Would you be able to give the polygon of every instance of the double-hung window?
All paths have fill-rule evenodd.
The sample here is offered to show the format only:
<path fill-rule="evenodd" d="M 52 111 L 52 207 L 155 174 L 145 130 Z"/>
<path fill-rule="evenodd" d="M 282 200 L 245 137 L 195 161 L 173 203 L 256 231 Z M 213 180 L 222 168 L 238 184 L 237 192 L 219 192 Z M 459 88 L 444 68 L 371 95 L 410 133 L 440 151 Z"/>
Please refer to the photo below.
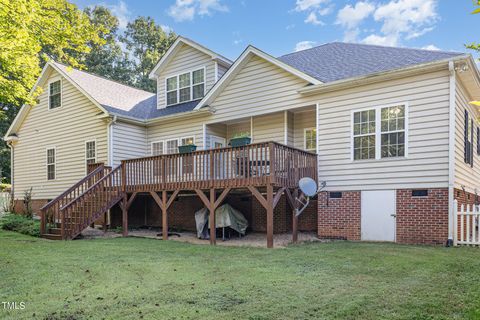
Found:
<path fill-rule="evenodd" d="M 87 167 L 89 164 L 93 164 L 96 163 L 96 141 L 94 140 L 90 141 L 85 142 L 85 156 Z"/>
<path fill-rule="evenodd" d="M 178 139 L 173 139 L 171 140 L 167 140 L 166 143 L 166 154 L 171 154 L 178 153 Z"/>
<path fill-rule="evenodd" d="M 162 141 L 158 141 L 156 142 L 152 142 L 151 146 L 151 150 L 152 156 L 163 155 L 164 153 L 164 142 Z"/>
<path fill-rule="evenodd" d="M 406 157 L 406 139 L 407 115 L 406 105 L 393 105 L 391 106 L 374 108 L 365 110 L 357 111 L 353 112 L 353 160 L 374 159 L 402 157 Z"/>
<path fill-rule="evenodd" d="M 49 109 L 53 109 L 56 108 L 61 107 L 61 80 L 56 80 L 58 81 L 51 82 L 49 85 Z"/>
<path fill-rule="evenodd" d="M 166 80 L 166 94 L 167 106 L 199 99 L 203 98 L 205 91 L 205 68 L 200 69 L 180 74 L 175 76 L 169 77 Z"/>
<path fill-rule="evenodd" d="M 55 180 L 56 176 L 56 149 L 54 148 L 50 148 L 46 150 L 46 152 L 47 180 Z"/>

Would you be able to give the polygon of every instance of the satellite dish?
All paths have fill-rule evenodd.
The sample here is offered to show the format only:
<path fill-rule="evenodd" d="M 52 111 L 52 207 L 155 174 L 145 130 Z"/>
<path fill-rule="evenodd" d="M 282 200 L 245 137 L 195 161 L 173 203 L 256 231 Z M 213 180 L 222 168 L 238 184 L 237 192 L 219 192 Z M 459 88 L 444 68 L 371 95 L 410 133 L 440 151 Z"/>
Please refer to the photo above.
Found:
<path fill-rule="evenodd" d="M 299 180 L 299 187 L 302 192 L 301 196 L 295 199 L 300 203 L 301 207 L 296 209 L 296 213 L 295 213 L 297 217 L 304 211 L 309 204 L 310 198 L 316 195 L 322 189 L 326 186 L 326 182 L 322 180 L 320 188 L 318 188 L 317 183 L 311 177 L 305 177 Z"/>
<path fill-rule="evenodd" d="M 317 185 L 315 181 L 311 178 L 307 177 L 303 177 L 305 178 L 300 179 L 299 183 L 299 187 L 302 192 L 308 197 L 312 197 L 316 195 L 317 193 Z"/>

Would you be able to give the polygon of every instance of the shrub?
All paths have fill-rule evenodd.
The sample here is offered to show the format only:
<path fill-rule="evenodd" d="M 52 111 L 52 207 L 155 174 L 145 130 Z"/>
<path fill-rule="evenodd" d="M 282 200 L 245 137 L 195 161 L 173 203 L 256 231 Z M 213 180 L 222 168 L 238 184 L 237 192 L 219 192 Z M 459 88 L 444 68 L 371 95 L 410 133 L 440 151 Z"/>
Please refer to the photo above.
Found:
<path fill-rule="evenodd" d="M 13 231 L 32 236 L 39 237 L 40 235 L 40 222 L 24 216 L 15 214 L 7 214 L 0 218 L 0 223 L 1 229 L 6 230 Z"/>
<path fill-rule="evenodd" d="M 33 216 L 32 200 L 32 196 L 33 192 L 32 193 L 33 188 L 31 188 L 29 189 L 24 191 L 24 201 L 23 199 L 24 205 L 24 210 L 23 214 L 29 218 L 32 218 Z"/>

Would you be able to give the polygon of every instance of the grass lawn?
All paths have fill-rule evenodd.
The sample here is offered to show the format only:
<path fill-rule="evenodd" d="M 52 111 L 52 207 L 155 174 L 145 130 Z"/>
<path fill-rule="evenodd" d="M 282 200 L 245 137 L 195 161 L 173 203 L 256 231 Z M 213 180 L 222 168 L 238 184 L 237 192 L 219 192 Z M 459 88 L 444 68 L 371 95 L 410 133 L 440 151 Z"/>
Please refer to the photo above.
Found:
<path fill-rule="evenodd" d="M 476 248 L 449 248 L 342 242 L 305 244 L 282 249 L 214 247 L 148 239 L 128 238 L 70 241 L 49 241 L 0 230 L 0 301 L 25 301 L 25 310 L 5 311 L 0 303 L 0 319 L 141 319 L 378 319 L 476 319 L 480 318 L 480 250 Z"/>

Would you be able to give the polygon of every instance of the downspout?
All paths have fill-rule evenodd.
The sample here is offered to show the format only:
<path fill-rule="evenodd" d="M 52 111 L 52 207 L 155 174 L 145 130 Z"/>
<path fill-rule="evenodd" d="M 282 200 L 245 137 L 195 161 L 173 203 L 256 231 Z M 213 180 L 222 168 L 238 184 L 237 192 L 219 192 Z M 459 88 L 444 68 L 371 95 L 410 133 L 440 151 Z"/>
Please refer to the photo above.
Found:
<path fill-rule="evenodd" d="M 11 169 L 11 182 L 10 180 L 11 186 L 11 201 L 13 205 L 14 201 L 14 147 L 12 142 L 8 140 L 7 145 L 11 150 L 10 154 L 11 153 L 10 157 L 11 157 L 10 163 Z"/>
<path fill-rule="evenodd" d="M 453 61 L 449 61 L 449 100 L 449 157 L 448 190 L 448 202 L 449 206 L 448 223 L 448 238 L 446 246 L 452 246 L 453 244 L 454 234 L 455 230 L 453 230 L 455 216 L 457 208 L 454 208 L 454 197 L 455 175 L 455 142 L 456 124 L 455 120 L 456 112 L 456 82 L 455 65 Z"/>
<path fill-rule="evenodd" d="M 109 166 L 113 167 L 113 135 L 113 126 L 116 122 L 117 120 L 117 116 L 112 116 L 114 117 L 110 119 L 107 125 L 107 131 L 108 151 L 108 155 L 107 159 L 108 163 Z"/>

